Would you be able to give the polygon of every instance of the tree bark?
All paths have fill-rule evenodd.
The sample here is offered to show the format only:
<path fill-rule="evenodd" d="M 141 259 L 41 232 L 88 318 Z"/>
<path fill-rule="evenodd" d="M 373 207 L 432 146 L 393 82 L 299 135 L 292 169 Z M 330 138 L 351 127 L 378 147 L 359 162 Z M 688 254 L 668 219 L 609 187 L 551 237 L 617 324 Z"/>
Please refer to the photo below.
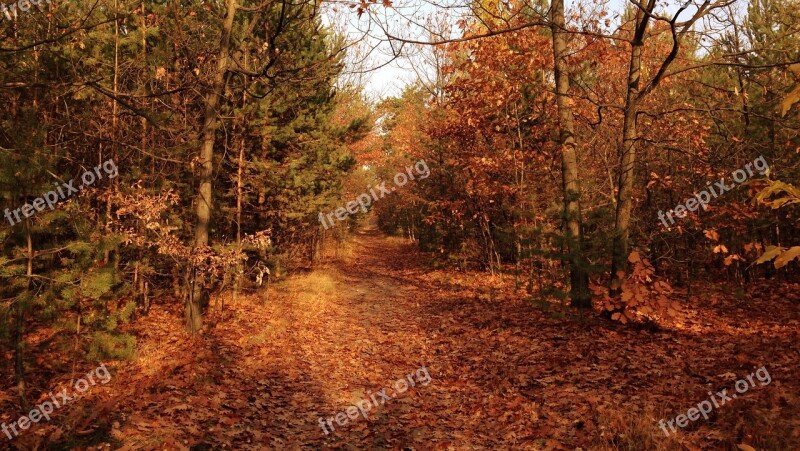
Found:
<path fill-rule="evenodd" d="M 641 9 L 637 9 L 634 35 L 631 41 L 631 53 L 629 71 L 627 81 L 627 90 L 624 113 L 620 166 L 619 173 L 611 272 L 610 290 L 612 295 L 618 294 L 623 280 L 627 271 L 627 259 L 629 252 L 629 235 L 632 204 L 637 133 L 637 115 L 641 97 L 640 92 L 641 62 L 645 36 L 651 13 L 655 5 L 655 0 L 649 0 L 645 14 Z"/>
<path fill-rule="evenodd" d="M 212 191 L 214 145 L 218 123 L 218 108 L 224 89 L 230 51 L 230 39 L 236 8 L 236 0 L 226 0 L 227 10 L 224 20 L 216 70 L 213 77 L 211 91 L 206 95 L 204 119 L 201 133 L 202 141 L 199 157 L 200 166 L 200 181 L 196 203 L 195 249 L 199 249 L 209 245 L 209 225 L 213 208 Z M 186 301 L 185 314 L 187 330 L 194 334 L 202 328 L 202 314 L 201 301 L 205 294 L 205 275 L 197 271 L 193 271 L 191 292 Z"/>
<path fill-rule="evenodd" d="M 570 297 L 573 306 L 580 308 L 591 308 L 591 298 L 588 288 L 588 267 L 584 254 L 582 242 L 580 197 L 573 114 L 568 92 L 570 85 L 567 69 L 566 57 L 568 52 L 565 37 L 566 33 L 563 0 L 553 0 L 551 7 L 551 28 L 553 35 L 554 66 L 559 128 L 559 141 L 562 157 L 562 184 L 564 199 L 564 230 L 567 247 L 571 286 Z"/>
<path fill-rule="evenodd" d="M 243 124 L 238 158 L 237 177 L 237 188 L 236 215 L 237 227 L 236 238 L 237 248 L 240 253 L 243 252 L 241 231 L 242 215 L 243 181 L 244 155 L 246 142 L 244 132 L 244 126 Z M 234 277 L 234 289 L 233 296 L 234 304 L 238 299 L 238 295 L 242 279 L 240 270 L 242 265 L 240 261 L 236 266 Z"/>

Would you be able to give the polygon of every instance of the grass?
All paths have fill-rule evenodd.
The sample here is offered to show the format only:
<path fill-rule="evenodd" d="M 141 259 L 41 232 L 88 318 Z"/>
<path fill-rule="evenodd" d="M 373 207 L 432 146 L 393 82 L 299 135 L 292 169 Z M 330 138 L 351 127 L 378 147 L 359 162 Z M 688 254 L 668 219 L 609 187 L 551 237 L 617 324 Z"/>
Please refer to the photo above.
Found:
<path fill-rule="evenodd" d="M 641 414 L 624 414 L 614 409 L 606 409 L 598 417 L 598 432 L 591 448 L 603 451 L 620 450 L 637 451 L 641 450 L 660 451 L 675 451 L 684 449 L 677 435 L 672 433 L 668 438 L 658 426 L 659 419 L 668 418 L 668 414 L 662 411 L 660 415 L 651 409 Z"/>

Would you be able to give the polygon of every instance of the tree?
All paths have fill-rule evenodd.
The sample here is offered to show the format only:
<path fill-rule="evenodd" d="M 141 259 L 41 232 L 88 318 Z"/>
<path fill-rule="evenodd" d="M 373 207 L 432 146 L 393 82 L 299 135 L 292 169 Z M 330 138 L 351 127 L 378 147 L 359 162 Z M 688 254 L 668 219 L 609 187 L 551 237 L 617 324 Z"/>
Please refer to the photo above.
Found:
<path fill-rule="evenodd" d="M 559 125 L 559 140 L 562 158 L 562 184 L 564 208 L 564 228 L 569 264 L 572 305 L 581 308 L 591 308 L 591 297 L 588 287 L 588 264 L 583 253 L 583 237 L 581 225 L 580 189 L 578 179 L 578 166 L 576 152 L 574 121 L 569 93 L 569 77 L 566 58 L 568 53 L 566 39 L 567 32 L 565 23 L 563 0 L 554 0 L 551 4 L 551 27 L 553 38 L 554 72 Z"/>
<path fill-rule="evenodd" d="M 655 15 L 656 0 L 648 0 L 646 4 L 641 4 L 631 0 L 635 7 L 632 36 L 629 41 L 630 47 L 629 67 L 627 77 L 625 103 L 623 109 L 622 138 L 620 146 L 620 163 L 617 187 L 617 197 L 612 256 L 610 287 L 612 293 L 617 293 L 627 272 L 627 261 L 629 253 L 629 241 L 637 144 L 637 122 L 642 100 L 658 86 L 667 74 L 668 69 L 678 56 L 683 39 L 690 33 L 695 22 L 712 11 L 727 5 L 726 0 L 706 0 L 698 6 L 692 17 L 681 23 L 677 22 L 680 16 L 690 3 L 683 4 L 669 19 Z M 654 74 L 642 87 L 641 82 L 644 45 L 648 38 L 648 30 L 651 20 L 661 20 L 668 24 L 673 46 Z"/>
<path fill-rule="evenodd" d="M 231 34 L 236 12 L 236 0 L 226 0 L 226 13 L 223 19 L 221 39 L 217 56 L 217 67 L 214 73 L 211 89 L 205 99 L 205 109 L 201 131 L 202 143 L 198 158 L 198 162 L 201 168 L 198 192 L 196 200 L 196 210 L 197 220 L 195 232 L 195 249 L 201 250 L 209 245 L 209 225 L 211 218 L 213 199 L 212 184 L 214 156 L 214 146 L 216 138 L 218 109 L 224 90 L 230 51 Z M 196 268 L 192 267 L 190 294 L 187 298 L 185 312 L 187 329 L 193 334 L 199 332 L 202 326 L 202 319 L 201 302 L 205 294 L 205 276 L 196 274 Z"/>

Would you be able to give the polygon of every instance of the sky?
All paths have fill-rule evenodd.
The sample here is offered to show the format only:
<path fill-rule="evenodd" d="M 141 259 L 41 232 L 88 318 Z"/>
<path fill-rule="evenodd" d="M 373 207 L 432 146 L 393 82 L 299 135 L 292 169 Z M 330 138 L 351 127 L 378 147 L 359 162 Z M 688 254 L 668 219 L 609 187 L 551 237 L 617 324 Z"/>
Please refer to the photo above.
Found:
<path fill-rule="evenodd" d="M 385 42 L 377 46 L 374 44 L 385 38 L 385 32 L 374 24 L 380 22 L 390 27 L 389 31 L 394 35 L 401 35 L 421 40 L 430 41 L 423 33 L 421 25 L 410 22 L 407 18 L 431 17 L 440 22 L 455 23 L 454 9 L 449 9 L 449 17 L 442 16 L 442 9 L 433 7 L 428 2 L 420 0 L 394 0 L 392 8 L 386 8 L 380 5 L 380 1 L 373 7 L 374 15 L 371 21 L 365 13 L 359 19 L 357 11 L 339 3 L 330 3 L 325 12 L 325 23 L 330 24 L 353 40 L 362 39 L 368 43 L 360 49 L 351 49 L 347 67 L 350 73 L 344 77 L 350 83 L 363 85 L 368 96 L 374 100 L 399 95 L 405 87 L 417 80 L 417 74 L 411 67 L 412 63 L 418 71 L 425 70 L 424 64 L 420 64 L 419 53 L 429 51 L 425 46 L 406 46 L 401 54 L 411 54 L 411 58 L 404 56 L 393 60 L 391 49 Z M 597 7 L 605 4 L 612 17 L 624 10 L 627 0 L 583 0 L 582 4 Z M 660 5 L 668 11 L 676 11 L 678 6 L 677 0 L 658 0 Z M 575 0 L 565 0 L 567 15 Z M 366 57 L 357 55 L 369 47 L 372 51 Z M 452 4 L 464 2 L 460 0 L 438 0 Z M 688 18 L 692 11 L 688 10 L 682 14 L 681 19 Z"/>

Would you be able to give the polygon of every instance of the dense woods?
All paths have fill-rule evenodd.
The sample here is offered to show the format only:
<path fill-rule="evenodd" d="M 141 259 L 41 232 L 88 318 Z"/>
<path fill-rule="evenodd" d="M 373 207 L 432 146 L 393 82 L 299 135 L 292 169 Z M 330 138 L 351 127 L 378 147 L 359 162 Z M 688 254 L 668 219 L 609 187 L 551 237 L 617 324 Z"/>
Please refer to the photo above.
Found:
<path fill-rule="evenodd" d="M 315 0 L 77 0 L 68 2 L 20 0 L 0 7 L 0 212 L 0 362 L 0 421 L 18 426 L 2 447 L 168 449 L 346 447 L 365 448 L 688 449 L 797 449 L 800 439 L 796 402 L 800 287 L 800 14 L 797 0 L 695 0 L 677 4 L 653 0 L 610 3 L 587 1 L 322 2 Z M 673 370 L 653 347 L 684 332 L 699 354 L 715 347 L 734 360 L 677 367 L 709 383 L 644 401 L 623 414 L 605 388 L 583 386 L 582 365 L 652 379 L 652 366 L 667 379 Z M 662 434 L 656 421 L 631 424 L 630 418 L 673 418 L 715 391 L 749 375 L 769 388 L 740 396 L 752 400 L 702 426 Z M 375 418 L 362 411 L 364 436 L 352 436 L 334 413 L 417 367 L 405 380 L 411 401 Z M 369 61 L 387 47 L 414 68 L 415 79 L 394 96 L 375 97 L 368 92 Z M 79 400 L 28 430 L 17 419 L 75 380 L 84 381 L 97 404 Z M 392 351 L 405 365 L 367 364 L 351 374 L 329 363 L 360 360 L 387 341 L 374 338 L 395 328 L 394 319 L 403 323 L 389 343 L 419 346 L 418 352 Z M 489 374 L 469 367 L 496 357 L 471 341 L 489 330 L 520 367 Z M 325 389 L 297 382 L 329 373 L 345 387 L 364 386 L 360 393 L 329 397 L 325 408 L 303 397 Z M 593 404 L 572 417 L 525 390 L 535 379 L 550 399 L 578 397 L 569 389 L 595 393 L 573 405 Z M 459 410 L 477 388 L 451 365 L 436 361 L 462 351 L 463 374 L 498 379 L 474 407 Z M 524 361 L 536 346 L 549 350 L 540 366 L 559 365 L 576 380 L 532 375 Z M 249 388 L 204 405 L 202 392 L 223 380 Z M 226 405 L 233 434 L 201 433 Z M 594 352 L 644 355 L 641 365 L 608 363 Z M 151 424 L 159 407 L 187 422 Z M 319 342 L 330 352 L 283 356 Z M 450 337 L 447 345 L 419 341 L 421 335 Z M 430 411 L 453 415 L 441 430 Z M 167 404 L 155 395 L 185 389 Z M 150 428 L 178 431 L 149 439 Z M 766 385 L 758 366 L 775 370 Z M 124 399 L 138 399 L 141 405 L 118 408 Z M 360 340 L 349 355 L 348 332 Z M 743 344 L 749 336 L 775 341 Z M 269 423 L 258 420 L 262 400 Z M 270 392 L 266 401 L 245 391 Z"/>

